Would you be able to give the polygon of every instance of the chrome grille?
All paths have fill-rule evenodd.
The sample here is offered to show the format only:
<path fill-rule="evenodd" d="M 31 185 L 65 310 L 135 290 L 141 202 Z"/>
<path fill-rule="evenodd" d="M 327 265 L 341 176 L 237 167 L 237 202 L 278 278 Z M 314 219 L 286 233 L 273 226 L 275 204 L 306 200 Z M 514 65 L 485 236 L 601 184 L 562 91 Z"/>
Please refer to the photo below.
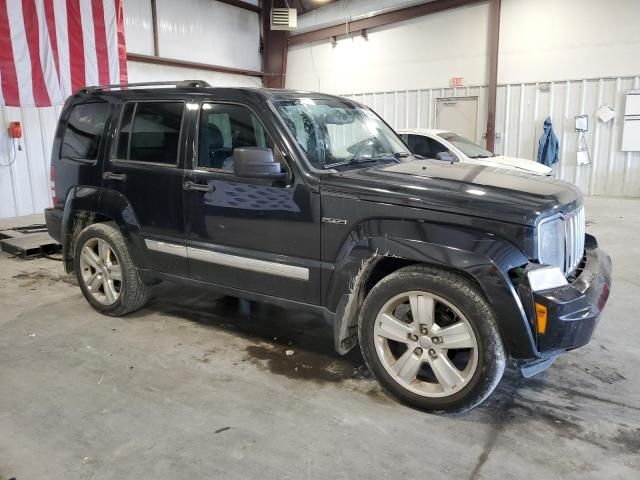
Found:
<path fill-rule="evenodd" d="M 567 275 L 573 273 L 580 263 L 584 254 L 585 234 L 585 217 L 584 206 L 582 206 L 572 212 L 564 216 L 565 232 L 565 264 L 564 273 Z"/>

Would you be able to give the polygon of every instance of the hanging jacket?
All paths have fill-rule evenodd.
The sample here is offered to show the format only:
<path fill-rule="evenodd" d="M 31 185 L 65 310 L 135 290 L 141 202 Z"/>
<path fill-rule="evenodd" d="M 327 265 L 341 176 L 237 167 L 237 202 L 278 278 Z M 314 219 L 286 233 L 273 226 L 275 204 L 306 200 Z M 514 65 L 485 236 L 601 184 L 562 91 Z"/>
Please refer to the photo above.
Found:
<path fill-rule="evenodd" d="M 537 160 L 538 162 L 550 167 L 558 162 L 559 148 L 559 143 L 557 138 L 553 131 L 551 118 L 547 117 L 544 122 L 543 133 L 539 140 Z"/>

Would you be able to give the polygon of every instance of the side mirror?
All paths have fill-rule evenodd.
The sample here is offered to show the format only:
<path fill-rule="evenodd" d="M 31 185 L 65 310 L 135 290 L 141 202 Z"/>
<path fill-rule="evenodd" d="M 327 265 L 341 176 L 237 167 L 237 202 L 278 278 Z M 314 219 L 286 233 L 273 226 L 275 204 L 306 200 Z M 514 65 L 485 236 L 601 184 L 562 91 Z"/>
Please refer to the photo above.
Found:
<path fill-rule="evenodd" d="M 436 158 L 439 160 L 453 162 L 457 161 L 457 159 L 451 152 L 447 151 L 443 151 L 436 154 Z"/>
<path fill-rule="evenodd" d="M 248 178 L 285 178 L 287 174 L 281 172 L 281 167 L 280 163 L 274 161 L 273 153 L 271 149 L 259 147 L 234 148 L 233 155 L 233 171 L 236 176 Z"/>

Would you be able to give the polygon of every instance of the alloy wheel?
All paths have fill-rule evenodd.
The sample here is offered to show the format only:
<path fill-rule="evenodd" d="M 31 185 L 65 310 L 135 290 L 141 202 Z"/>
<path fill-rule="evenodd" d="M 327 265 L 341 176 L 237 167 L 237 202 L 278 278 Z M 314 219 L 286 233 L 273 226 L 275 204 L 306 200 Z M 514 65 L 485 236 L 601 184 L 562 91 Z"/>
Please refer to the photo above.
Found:
<path fill-rule="evenodd" d="M 80 255 L 81 276 L 86 289 L 95 300 L 104 305 L 112 305 L 117 301 L 121 293 L 122 287 L 122 272 L 120 263 L 115 253 L 106 241 L 99 238 L 90 238 L 83 246 Z"/>
<path fill-rule="evenodd" d="M 374 328 L 374 337 L 376 353 L 385 369 L 395 382 L 412 392 L 425 397 L 447 397 L 460 391 L 469 383 L 477 369 L 478 361 L 478 343 L 474 331 L 469 322 L 459 310 L 449 302 L 431 293 L 420 291 L 411 291 L 395 296 L 385 303 L 378 313 Z"/>

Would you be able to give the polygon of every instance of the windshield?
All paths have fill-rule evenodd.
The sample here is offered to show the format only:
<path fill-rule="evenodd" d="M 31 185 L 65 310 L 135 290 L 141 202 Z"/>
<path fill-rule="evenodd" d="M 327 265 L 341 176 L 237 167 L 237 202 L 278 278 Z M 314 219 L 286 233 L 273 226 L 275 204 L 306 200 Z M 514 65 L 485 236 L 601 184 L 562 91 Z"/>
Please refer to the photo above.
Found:
<path fill-rule="evenodd" d="M 438 135 L 451 143 L 465 154 L 468 158 L 483 158 L 494 157 L 493 153 L 465 138 L 454 133 L 448 132 L 438 134 Z"/>
<path fill-rule="evenodd" d="M 394 131 L 369 109 L 338 99 L 317 99 L 304 98 L 300 99 L 276 102 L 275 105 L 278 112 L 313 166 L 317 168 L 330 168 L 378 161 L 383 162 L 398 162 L 411 154 L 407 148 Z"/>

